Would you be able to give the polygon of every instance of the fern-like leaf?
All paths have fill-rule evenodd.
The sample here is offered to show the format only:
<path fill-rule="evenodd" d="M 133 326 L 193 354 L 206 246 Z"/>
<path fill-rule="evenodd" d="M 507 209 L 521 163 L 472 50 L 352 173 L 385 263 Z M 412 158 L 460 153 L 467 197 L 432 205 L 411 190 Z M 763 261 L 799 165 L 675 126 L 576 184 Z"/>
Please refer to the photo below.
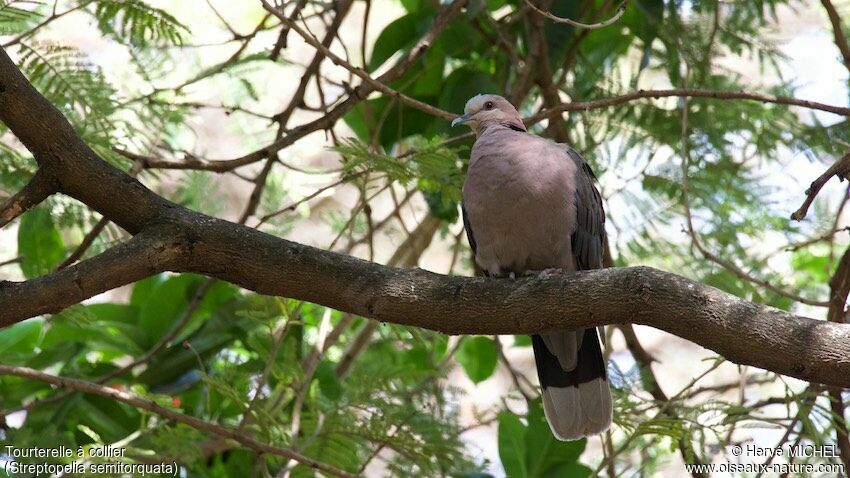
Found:
<path fill-rule="evenodd" d="M 40 92 L 54 105 L 63 110 L 85 139 L 93 141 L 104 141 L 111 136 L 112 126 L 110 117 L 115 110 L 114 89 L 104 78 L 99 68 L 87 61 L 81 53 L 70 47 L 47 44 L 30 44 L 22 43 L 20 49 L 20 67 Z"/>
<path fill-rule="evenodd" d="M 145 46 L 151 44 L 168 44 L 177 45 L 182 44 L 184 35 L 188 32 L 187 28 L 172 15 L 161 9 L 153 7 L 141 0 L 96 0 L 94 14 L 98 21 L 98 26 L 104 34 L 124 43 L 129 43 L 135 46 Z"/>
<path fill-rule="evenodd" d="M 38 21 L 42 18 L 38 8 L 43 3 L 30 0 L 0 0 L 0 35 L 10 35 L 22 33 L 28 30 Z"/>

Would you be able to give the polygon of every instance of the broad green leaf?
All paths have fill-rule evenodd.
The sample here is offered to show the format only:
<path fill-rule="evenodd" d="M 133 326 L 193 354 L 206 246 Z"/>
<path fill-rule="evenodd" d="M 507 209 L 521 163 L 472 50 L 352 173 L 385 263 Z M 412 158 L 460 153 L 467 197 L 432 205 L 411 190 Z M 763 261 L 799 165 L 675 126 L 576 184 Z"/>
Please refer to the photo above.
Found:
<path fill-rule="evenodd" d="M 416 12 L 420 8 L 422 0 L 401 0 L 401 3 L 405 10 L 409 12 Z"/>
<path fill-rule="evenodd" d="M 514 335 L 514 341 L 513 345 L 519 347 L 526 347 L 532 345 L 532 341 L 531 336 L 527 335 Z"/>
<path fill-rule="evenodd" d="M 18 253 L 22 258 L 20 265 L 21 270 L 27 278 L 38 277 L 54 269 L 57 264 L 63 260 L 65 253 L 64 242 L 54 224 L 50 213 L 47 207 L 42 205 L 26 213 L 22 216 L 18 232 Z"/>
<path fill-rule="evenodd" d="M 12 354 L 22 354 L 33 353 L 38 343 L 44 321 L 40 318 L 34 318 L 20 322 L 8 327 L 0 329 L 0 356 Z"/>
<path fill-rule="evenodd" d="M 592 475 L 593 470 L 592 469 L 578 462 L 566 463 L 554 465 L 547 470 L 544 476 L 549 477 L 580 478 L 586 478 Z"/>
<path fill-rule="evenodd" d="M 490 377 L 496 368 L 497 360 L 497 350 L 496 345 L 490 337 L 477 336 L 466 339 L 457 354 L 457 359 L 466 372 L 468 377 L 476 384 Z"/>
<path fill-rule="evenodd" d="M 573 42 L 576 34 L 576 29 L 570 25 L 546 21 L 544 24 L 544 30 L 550 64 L 554 67 L 558 66 L 565 53 Z M 563 1 L 559 2 L 553 2 L 549 10 L 552 14 L 564 18 L 568 18 L 580 21 L 583 10 L 581 2 L 571 1 Z"/>
<path fill-rule="evenodd" d="M 325 396 L 334 401 L 339 400 L 342 395 L 343 391 L 340 381 L 337 377 L 334 369 L 330 362 L 324 360 L 319 365 L 316 370 L 315 376 L 319 384 L 320 390 Z"/>
<path fill-rule="evenodd" d="M 172 327 L 181 317 L 188 307 L 192 294 L 200 282 L 199 278 L 190 274 L 180 274 L 182 275 L 169 277 L 164 281 L 156 285 L 145 304 L 140 307 L 139 326 L 146 331 L 151 344 L 170 331 Z"/>
<path fill-rule="evenodd" d="M 91 395 L 84 395 L 82 399 L 74 402 L 74 420 L 79 420 L 79 424 L 91 428 L 106 443 L 116 441 L 127 436 L 139 427 L 139 411 L 107 398 Z"/>
<path fill-rule="evenodd" d="M 553 474 L 555 470 L 569 465 L 576 464 L 586 445 L 586 439 L 565 442 L 557 440 L 551 432 L 543 410 L 542 400 L 538 398 L 530 404 L 528 415 L 528 432 L 526 436 L 526 459 L 530 477 L 543 478 L 560 475 Z"/>
<path fill-rule="evenodd" d="M 498 437 L 498 448 L 501 461 L 508 478 L 528 478 L 528 470 L 526 466 L 526 448 L 525 437 L 527 433 L 527 427 L 521 423 L 518 417 L 509 411 L 504 411 L 499 414 Z"/>
<path fill-rule="evenodd" d="M 394 54 L 407 48 L 418 38 L 417 29 L 417 25 L 422 18 L 420 14 L 414 13 L 410 13 L 399 18 L 387 25 L 375 41 L 369 63 L 369 71 L 375 71 Z"/>
<path fill-rule="evenodd" d="M 632 4 L 634 9 L 639 12 L 636 31 L 636 35 L 643 40 L 646 45 L 651 45 L 653 39 L 657 37 L 659 29 L 663 21 L 664 5 L 663 0 L 634 0 Z"/>
<path fill-rule="evenodd" d="M 167 277 L 163 274 L 158 274 L 139 281 L 134 284 L 132 290 L 130 301 L 130 304 L 139 307 L 141 307 L 148 302 L 154 289 Z"/>

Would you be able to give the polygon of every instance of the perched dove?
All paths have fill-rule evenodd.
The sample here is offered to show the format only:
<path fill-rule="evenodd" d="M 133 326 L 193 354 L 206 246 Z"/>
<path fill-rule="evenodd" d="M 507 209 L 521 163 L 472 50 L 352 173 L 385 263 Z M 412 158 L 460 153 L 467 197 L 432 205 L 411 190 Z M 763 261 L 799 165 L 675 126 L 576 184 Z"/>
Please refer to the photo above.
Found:
<path fill-rule="evenodd" d="M 593 183 L 594 175 L 585 160 L 572 148 L 528 133 L 516 109 L 505 99 L 496 95 L 478 95 L 467 101 L 463 115 L 453 120 L 452 125 L 468 124 L 476 135 L 463 192 L 463 222 L 476 262 L 488 276 L 517 276 L 553 269 L 572 271 L 602 268 L 605 217 L 600 196 Z M 531 336 L 546 416 L 554 435 L 563 440 L 570 440 L 606 431 L 612 420 L 612 404 L 605 363 L 596 329 L 587 328 Z"/>

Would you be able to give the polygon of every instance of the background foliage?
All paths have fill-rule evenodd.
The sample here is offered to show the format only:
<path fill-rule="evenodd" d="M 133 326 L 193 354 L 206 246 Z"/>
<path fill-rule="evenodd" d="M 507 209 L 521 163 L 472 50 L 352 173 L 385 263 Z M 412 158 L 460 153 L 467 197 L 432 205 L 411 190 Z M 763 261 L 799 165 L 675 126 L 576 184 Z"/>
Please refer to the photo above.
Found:
<path fill-rule="evenodd" d="M 424 331 L 374 323 L 311 304 L 261 296 L 206 278 L 186 274 L 157 276 L 134 284 L 128 291 L 84 303 L 52 316 L 32 319 L 0 331 L 2 363 L 24 365 L 148 396 L 198 418 L 236 427 L 260 441 L 290 447 L 341 470 L 383 476 L 477 476 L 504 471 L 509 477 L 651 476 L 684 473 L 679 462 L 706 462 L 723 456 L 725 447 L 777 429 L 784 443 L 828 443 L 845 423 L 820 388 L 759 371 L 738 369 L 714 357 L 686 367 L 692 379 L 679 389 L 659 378 L 634 343 L 608 342 L 616 424 L 605 437 L 562 444 L 551 437 L 536 396 L 534 370 L 518 370 L 505 357 L 531 353 L 528 338 L 448 337 Z M 256 2 L 245 1 L 238 22 L 205 1 L 186 9 L 144 0 L 0 0 L 0 41 L 27 76 L 99 154 L 174 201 L 288 237 L 309 226 L 323 233 L 315 244 L 401 266 L 416 266 L 429 246 L 451 259 L 443 272 L 472 273 L 468 250 L 458 222 L 458 203 L 471 136 L 449 128 L 449 121 L 385 94 L 373 94 L 346 110 L 339 109 L 359 80 L 314 53 Z M 763 102 L 671 98 L 628 102 L 532 124 L 533 132 L 570 143 L 592 162 L 605 197 L 612 251 L 617 265 L 644 264 L 678 272 L 752 301 L 824 317 L 829 281 L 846 241 L 841 215 L 849 197 L 822 196 L 803 224 L 787 220 L 804 188 L 789 191 L 777 177 L 797 176 L 802 157 L 819 166 L 842 154 L 850 141 L 847 119 Z M 799 86 L 774 35 L 779 11 L 810 9 L 808 2 L 769 0 L 739 2 L 632 0 L 614 26 L 590 31 L 543 20 L 517 0 L 474 0 L 389 87 L 442 110 L 459 113 L 468 97 L 481 92 L 505 93 L 527 117 L 563 102 L 611 98 L 640 88 L 686 88 L 796 96 Z M 109 400 L 4 376 L 0 380 L 0 438 L 18 448 L 122 443 L 132 461 L 180 460 L 188 476 L 313 476 L 312 470 Z M 284 9 L 350 63 L 378 77 L 411 51 L 445 5 L 430 0 L 309 2 L 288 2 Z M 89 257 L 122 240 L 126 234 L 81 205 L 61 196 L 52 198 L 17 221 L 16 256 L 1 264 L 0 277 L 36 277 L 62 266 L 71 254 Z M 217 174 L 206 161 L 223 159 L 200 140 L 206 120 L 241 139 L 240 154 L 249 154 L 311 119 L 345 111 L 305 141 L 333 156 L 332 165 L 296 164 L 287 152 Z M 0 124 L 0 198 L 19 190 L 37 168 L 26 150 Z M 498 406 L 463 412 L 470 389 L 456 383 L 458 366 L 473 385 L 510 375 L 510 389 Z M 616 5 L 608 0 L 543 3 L 555 15 L 593 23 L 610 17 Z M 83 51 L 68 29 L 79 25 L 128 61 L 120 67 L 99 61 L 98 50 Z M 489 454 L 463 437 L 480 427 L 491 427 L 498 454 Z M 345 208 L 321 205 L 330 190 L 345 187 L 356 194 Z M 306 71 L 299 88 L 280 96 L 274 78 Z M 415 226 L 402 216 L 405 206 L 418 205 Z M 212 21 L 203 24 L 186 12 L 201 8 Z M 238 206 L 230 189 L 246 191 Z"/>

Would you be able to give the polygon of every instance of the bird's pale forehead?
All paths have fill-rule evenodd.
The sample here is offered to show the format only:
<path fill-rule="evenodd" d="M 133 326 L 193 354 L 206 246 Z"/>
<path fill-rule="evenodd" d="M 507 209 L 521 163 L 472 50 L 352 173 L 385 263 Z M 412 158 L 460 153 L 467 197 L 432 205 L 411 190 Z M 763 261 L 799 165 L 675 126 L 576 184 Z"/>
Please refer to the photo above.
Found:
<path fill-rule="evenodd" d="M 479 94 L 469 99 L 464 108 L 464 112 L 468 114 L 481 110 L 483 107 L 485 102 L 490 101 L 496 102 L 499 100 L 505 100 L 501 97 L 496 95 L 486 94 Z"/>

